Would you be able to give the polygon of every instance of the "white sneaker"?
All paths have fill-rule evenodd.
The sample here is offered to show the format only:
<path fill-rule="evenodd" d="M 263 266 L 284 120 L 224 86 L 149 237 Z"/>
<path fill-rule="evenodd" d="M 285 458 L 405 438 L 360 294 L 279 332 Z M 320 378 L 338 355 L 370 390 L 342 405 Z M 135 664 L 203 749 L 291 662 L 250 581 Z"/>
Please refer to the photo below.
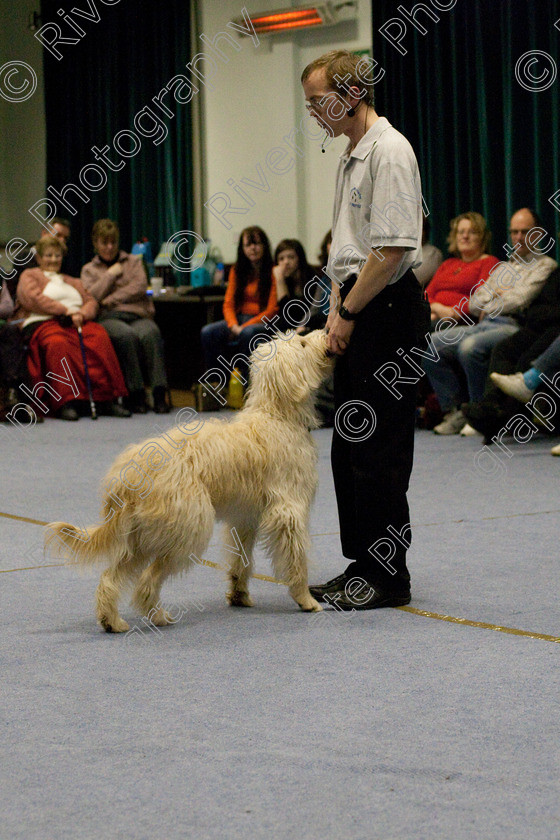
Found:
<path fill-rule="evenodd" d="M 472 427 L 468 422 L 463 427 L 460 432 L 460 436 L 475 436 L 481 434 L 477 430 Z"/>
<path fill-rule="evenodd" d="M 467 422 L 466 417 L 460 409 L 456 409 L 445 414 L 443 421 L 438 425 L 434 427 L 434 433 L 441 435 L 447 435 L 458 434 Z"/>
<path fill-rule="evenodd" d="M 560 456 L 560 444 L 556 444 L 551 450 L 551 455 L 556 456 Z"/>
<path fill-rule="evenodd" d="M 528 402 L 534 394 L 534 390 L 529 389 L 525 383 L 521 372 L 509 375 L 505 375 L 493 372 L 490 375 L 492 380 L 497 386 L 501 390 L 508 395 L 524 403 Z"/>

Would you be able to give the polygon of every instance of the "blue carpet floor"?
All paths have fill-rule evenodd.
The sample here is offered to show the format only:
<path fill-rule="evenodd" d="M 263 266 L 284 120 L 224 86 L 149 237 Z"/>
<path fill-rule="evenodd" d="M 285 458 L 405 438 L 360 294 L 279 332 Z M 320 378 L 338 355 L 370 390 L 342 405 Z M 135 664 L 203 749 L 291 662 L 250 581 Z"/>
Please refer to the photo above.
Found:
<path fill-rule="evenodd" d="M 541 636 L 560 637 L 558 597 L 559 569 L 560 460 L 549 456 L 549 438 L 511 446 L 513 455 L 485 474 L 476 460 L 481 438 L 444 438 L 418 431 L 410 501 L 414 543 L 409 555 L 415 613 L 397 609 L 348 614 L 329 610 L 312 616 L 297 611 L 284 586 L 265 580 L 252 581 L 253 610 L 233 610 L 226 605 L 224 572 L 203 566 L 165 586 L 163 600 L 182 615 L 172 627 L 152 630 L 125 604 L 122 611 L 135 633 L 105 635 L 95 623 L 93 598 L 99 571 L 79 572 L 42 555 L 42 522 L 60 518 L 85 526 L 98 520 L 100 482 L 111 460 L 124 446 L 174 422 L 149 415 L 127 421 L 106 418 L 74 424 L 50 421 L 29 431 L 1 428 L 2 465 L 0 566 L 2 779 L 0 787 L 0 840 L 87 840 L 106 836 L 114 840 L 354 838 L 358 840 L 553 840 L 560 837 L 558 713 L 560 692 L 559 644 Z M 312 581 L 322 581 L 343 569 L 329 460 L 330 430 L 315 432 L 320 454 L 320 487 L 312 518 L 313 551 Z M 220 562 L 217 531 L 205 559 Z M 258 554 L 257 573 L 271 575 L 265 556 Z M 492 625 L 486 627 L 448 621 L 444 617 Z M 507 634 L 498 628 L 514 628 L 534 635 Z"/>

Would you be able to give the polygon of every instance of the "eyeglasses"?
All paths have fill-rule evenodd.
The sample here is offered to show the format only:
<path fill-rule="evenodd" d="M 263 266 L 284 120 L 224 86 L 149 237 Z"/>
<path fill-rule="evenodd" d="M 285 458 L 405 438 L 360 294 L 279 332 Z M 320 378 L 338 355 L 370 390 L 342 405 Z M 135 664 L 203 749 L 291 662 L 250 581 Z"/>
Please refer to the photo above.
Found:
<path fill-rule="evenodd" d="M 327 97 L 328 99 L 333 95 L 337 95 L 335 91 L 330 92 L 325 94 L 319 99 L 315 98 L 311 100 L 307 103 L 305 103 L 305 107 L 308 112 L 322 112 L 325 110 Z"/>

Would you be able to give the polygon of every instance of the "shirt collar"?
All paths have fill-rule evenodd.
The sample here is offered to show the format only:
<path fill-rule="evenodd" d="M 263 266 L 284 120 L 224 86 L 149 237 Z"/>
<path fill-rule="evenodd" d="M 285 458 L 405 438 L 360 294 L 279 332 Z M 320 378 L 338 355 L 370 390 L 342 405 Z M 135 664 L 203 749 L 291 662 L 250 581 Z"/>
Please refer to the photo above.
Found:
<path fill-rule="evenodd" d="M 361 160 L 365 160 L 371 152 L 375 144 L 385 130 L 391 126 L 390 122 L 384 117 L 379 117 L 358 143 L 352 151 L 350 142 L 344 151 L 340 156 L 341 159 L 346 160 L 353 158 Z"/>

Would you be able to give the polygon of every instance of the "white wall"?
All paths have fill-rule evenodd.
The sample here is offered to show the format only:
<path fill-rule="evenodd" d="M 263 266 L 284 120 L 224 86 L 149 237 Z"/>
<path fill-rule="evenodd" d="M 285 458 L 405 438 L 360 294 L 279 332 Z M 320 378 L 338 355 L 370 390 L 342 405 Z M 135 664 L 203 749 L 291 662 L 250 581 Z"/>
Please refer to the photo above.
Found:
<path fill-rule="evenodd" d="M 228 63 L 217 59 L 218 68 L 212 77 L 213 91 L 205 88 L 200 92 L 203 117 L 205 170 L 202 191 L 205 202 L 211 201 L 220 212 L 225 202 L 211 198 L 221 191 L 229 196 L 232 207 L 249 210 L 245 215 L 223 214 L 222 221 L 207 211 L 204 233 L 220 246 L 227 262 L 234 259 L 240 230 L 250 224 L 260 224 L 270 237 L 273 249 L 282 237 L 299 238 L 305 246 L 310 262 L 316 262 L 320 242 L 330 226 L 337 160 L 347 141 L 344 137 L 331 142 L 323 155 L 319 149 L 324 135 L 306 114 L 300 80 L 301 71 L 312 60 L 328 50 L 337 48 L 360 49 L 371 48 L 371 5 L 369 0 L 358 0 L 358 20 L 316 30 L 260 38 L 260 44 L 255 47 L 251 39 L 232 35 L 241 48 L 237 53 L 231 45 L 222 43 L 221 48 L 229 57 Z M 205 35 L 211 39 L 220 31 L 228 31 L 227 23 L 240 16 L 243 5 L 252 13 L 277 9 L 283 5 L 277 0 L 200 0 L 200 24 Z M 249 195 L 248 201 L 234 191 L 237 184 Z M 247 184 L 247 180 L 262 181 L 265 190 Z M 274 155 L 278 169 L 292 167 L 283 174 L 274 173 Z M 277 152 L 267 159 L 272 149 L 285 149 L 284 159 Z M 301 150 L 299 156 L 289 144 L 298 144 Z M 305 139 L 303 127 L 316 138 Z"/>
<path fill-rule="evenodd" d="M 318 31 L 311 30 L 260 39 L 259 45 L 228 30 L 227 23 L 238 17 L 245 3 L 250 13 L 282 7 L 278 0 L 197 0 L 202 31 L 212 40 L 219 31 L 228 31 L 240 47 L 239 52 L 225 42 L 219 45 L 230 61 L 217 60 L 211 90 L 201 85 L 200 101 L 203 119 L 202 155 L 203 169 L 201 189 L 205 202 L 220 191 L 229 194 L 232 206 L 247 208 L 247 203 L 232 189 L 237 183 L 255 203 L 245 215 L 225 215 L 231 230 L 207 212 L 203 232 L 220 246 L 226 260 L 234 260 L 239 231 L 248 224 L 260 224 L 269 234 L 273 247 L 284 237 L 300 238 L 312 262 L 316 261 L 319 243 L 330 226 L 336 159 L 347 141 L 340 137 L 320 153 L 321 133 L 315 141 L 304 138 L 300 125 L 317 136 L 316 124 L 306 115 L 299 77 L 304 66 L 323 52 L 335 48 L 361 49 L 371 47 L 371 19 L 370 0 L 358 0 L 358 20 Z M 39 0 L 0 0 L 0 66 L 11 60 L 24 61 L 34 69 L 38 84 L 34 95 L 26 101 L 13 103 L 0 99 L 0 242 L 18 235 L 33 242 L 37 235 L 37 224 L 27 209 L 46 192 L 46 164 L 42 56 L 39 42 L 27 28 L 28 13 L 39 9 Z M 267 166 L 267 156 L 274 149 L 284 149 L 285 157 L 277 162 L 277 168 L 292 166 L 283 174 L 277 174 Z M 243 179 L 260 181 L 258 165 L 266 178 L 265 191 L 243 183 Z M 299 128 L 296 140 L 302 151 L 301 157 L 291 149 L 289 135 Z M 200 40 L 200 51 L 209 51 Z"/>
<path fill-rule="evenodd" d="M 14 237 L 21 237 L 33 242 L 39 233 L 37 222 L 28 214 L 28 209 L 37 199 L 45 194 L 46 180 L 46 161 L 42 52 L 39 42 L 27 27 L 30 12 L 38 10 L 40 4 L 31 0 L 19 2 L 12 0 L 0 0 L 0 65 L 3 69 L 7 63 L 14 61 L 24 62 L 31 67 L 36 76 L 37 86 L 32 96 L 24 101 L 12 102 L 0 95 L 0 241 L 8 241 Z M 12 86 L 21 86 L 27 78 L 22 74 L 30 72 L 23 69 L 12 79 Z M 0 72 L 0 85 L 3 92 L 11 95 L 4 86 L 3 76 Z M 29 86 L 23 95 L 33 89 Z M 33 77 L 29 74 L 30 85 Z"/>

